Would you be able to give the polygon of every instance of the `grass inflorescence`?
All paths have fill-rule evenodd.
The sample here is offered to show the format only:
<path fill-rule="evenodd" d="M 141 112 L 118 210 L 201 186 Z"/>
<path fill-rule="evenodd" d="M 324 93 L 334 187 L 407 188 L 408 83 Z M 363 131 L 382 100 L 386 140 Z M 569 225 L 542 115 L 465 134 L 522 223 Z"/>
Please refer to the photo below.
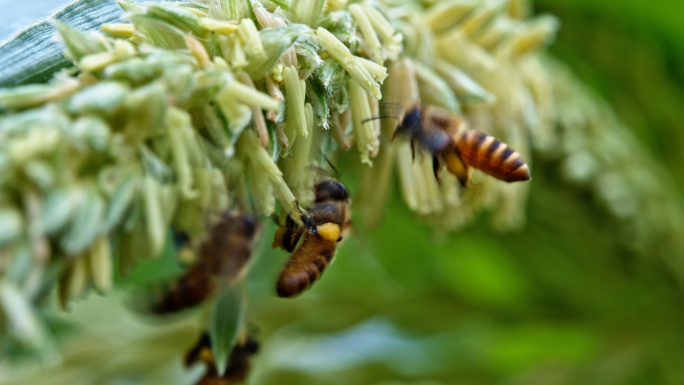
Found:
<path fill-rule="evenodd" d="M 140 259 L 159 256 L 170 228 L 188 235 L 191 244 L 198 244 L 220 210 L 255 211 L 258 215 L 293 214 L 311 201 L 317 170 L 335 150 L 358 150 L 361 173 L 355 202 L 367 224 L 378 222 L 396 173 L 401 193 L 409 208 L 444 229 L 461 228 L 481 209 L 492 209 L 495 227 L 509 229 L 522 226 L 529 184 L 508 185 L 476 172 L 470 190 L 463 191 L 453 176 L 444 172 L 436 182 L 429 157 L 419 152 L 413 161 L 409 142 L 392 138 L 397 119 L 367 120 L 383 114 L 385 106 L 435 105 L 467 119 L 472 127 L 502 139 L 531 161 L 532 150 L 561 160 L 564 177 L 588 189 L 616 216 L 626 223 L 634 246 L 645 250 L 663 234 L 681 226 L 666 192 L 654 190 L 648 164 L 627 132 L 558 65 L 540 52 L 553 38 L 559 23 L 551 16 L 532 18 L 526 1 L 451 0 L 442 2 L 394 1 L 389 2 L 298 0 L 288 2 L 235 0 L 144 4 L 119 0 L 129 23 L 104 24 L 98 33 L 87 33 L 53 22 L 75 68 L 58 74 L 48 83 L 0 90 L 0 229 L 0 326 L 17 340 L 29 346 L 48 346 L 50 341 L 36 308 L 56 285 L 63 308 L 92 287 L 103 294 L 111 289 L 115 269 L 126 275 Z M 635 218 L 666 218 L 669 222 L 657 229 Z"/>

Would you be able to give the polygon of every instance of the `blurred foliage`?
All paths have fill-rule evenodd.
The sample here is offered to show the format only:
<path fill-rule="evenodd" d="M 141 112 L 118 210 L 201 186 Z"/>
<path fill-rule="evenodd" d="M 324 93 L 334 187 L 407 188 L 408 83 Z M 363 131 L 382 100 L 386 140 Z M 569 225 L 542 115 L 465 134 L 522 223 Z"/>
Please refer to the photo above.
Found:
<path fill-rule="evenodd" d="M 273 296 L 273 283 L 287 254 L 269 249 L 269 239 L 264 239 L 257 264 L 250 273 L 251 308 L 248 318 L 258 325 L 263 348 L 255 360 L 251 384 L 546 384 L 684 384 L 684 299 L 681 283 L 661 260 L 641 258 L 619 245 L 616 225 L 588 194 L 571 188 L 557 175 L 558 165 L 552 162 L 536 161 L 525 229 L 517 233 L 492 235 L 486 212 L 471 226 L 457 234 L 439 235 L 429 226 L 416 220 L 395 195 L 390 201 L 383 223 L 373 230 L 360 227 L 341 250 L 337 261 L 315 290 L 288 302 Z M 611 102 L 621 118 L 669 170 L 681 193 L 684 189 L 684 174 L 678 170 L 684 159 L 684 131 L 678 129 L 684 120 L 684 66 L 684 26 L 679 20 L 684 4 L 663 0 L 646 3 L 633 1 L 537 0 L 538 10 L 557 15 L 563 24 L 552 53 L 572 67 L 580 77 Z M 139 267 L 132 276 L 143 282 L 160 269 L 159 259 Z M 351 154 L 338 161 L 343 181 L 353 186 L 354 175 L 344 175 L 344 168 L 354 161 Z M 131 351 L 144 351 L 140 340 Z M 180 340 L 175 345 L 188 347 L 189 340 Z M 264 229 L 264 234 L 273 234 L 274 225 Z M 120 332 L 124 326 L 118 325 L 110 330 Z"/>
<path fill-rule="evenodd" d="M 576 74 L 595 89 L 610 102 L 619 116 L 651 151 L 671 172 L 681 191 L 684 191 L 684 174 L 679 171 L 679 167 L 684 161 L 684 131 L 680 129 L 684 123 L 684 68 L 681 64 L 684 60 L 684 27 L 678 17 L 684 10 L 684 4 L 677 1 L 659 0 L 645 4 L 641 2 L 610 0 L 598 2 L 575 0 L 552 1 L 541 0 L 536 2 L 538 12 L 547 12 L 558 16 L 562 21 L 562 27 L 551 50 L 554 55 L 571 66 Z"/>
<path fill-rule="evenodd" d="M 491 384 L 495 383 L 518 384 L 678 384 L 684 380 L 682 349 L 684 338 L 679 330 L 683 319 L 681 286 L 661 263 L 641 259 L 618 247 L 611 222 L 593 208 L 586 197 L 563 188 L 563 182 L 554 176 L 555 167 L 536 167 L 536 173 L 547 171 L 543 177 L 536 176 L 530 196 L 528 226 L 520 233 L 492 236 L 486 217 L 460 234 L 436 241 L 431 228 L 417 222 L 396 198 L 391 202 L 384 225 L 371 232 L 359 231 L 358 242 L 351 241 L 341 252 L 337 263 L 312 293 L 288 303 L 271 297 L 273 271 L 272 253 L 265 253 L 253 274 L 264 279 L 253 283 L 253 319 L 259 322 L 266 345 L 257 360 L 253 383 L 334 384 Z"/>
<path fill-rule="evenodd" d="M 586 193 L 570 189 L 557 175 L 557 164 L 536 162 L 525 229 L 518 233 L 492 236 L 485 214 L 475 226 L 436 242 L 432 229 L 416 220 L 395 198 L 387 211 L 385 222 L 373 231 L 359 233 L 360 243 L 345 245 L 335 266 L 314 292 L 291 303 L 278 302 L 264 294 L 253 319 L 273 321 L 261 324 L 271 346 L 266 346 L 256 365 L 254 383 L 351 384 L 679 384 L 684 382 L 684 336 L 681 331 L 684 298 L 681 284 L 662 262 L 640 258 L 618 244 L 615 225 Z M 684 123 L 684 66 L 684 27 L 679 20 L 684 4 L 671 1 L 640 2 L 563 0 L 539 0 L 535 11 L 556 14 L 563 24 L 551 51 L 616 108 L 617 114 L 667 168 L 682 194 L 684 175 L 678 170 L 684 159 L 684 131 L 678 129 Z M 276 342 L 289 347 L 301 358 L 277 358 L 288 350 Z M 323 355 L 325 364 L 310 359 Z"/>

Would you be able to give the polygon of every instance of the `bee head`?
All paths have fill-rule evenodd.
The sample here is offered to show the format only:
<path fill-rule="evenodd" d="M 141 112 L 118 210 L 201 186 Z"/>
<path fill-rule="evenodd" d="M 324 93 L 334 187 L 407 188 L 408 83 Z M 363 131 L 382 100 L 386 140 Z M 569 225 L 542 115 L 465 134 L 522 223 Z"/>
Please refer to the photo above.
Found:
<path fill-rule="evenodd" d="M 244 215 L 239 219 L 241 219 L 240 224 L 244 233 L 249 237 L 252 238 L 256 233 L 259 229 L 259 223 L 255 219 L 255 218 L 249 215 Z"/>
<path fill-rule="evenodd" d="M 259 230 L 260 226 L 259 222 L 252 216 L 246 214 L 242 214 L 236 213 L 229 211 L 225 211 L 222 213 L 223 217 L 223 221 L 228 224 L 230 231 L 234 231 L 248 238 L 253 238 Z"/>
<path fill-rule="evenodd" d="M 258 341 L 251 336 L 248 336 L 242 348 L 244 352 L 251 355 L 257 353 L 259 349 L 259 345 Z"/>
<path fill-rule="evenodd" d="M 397 134 L 408 135 L 412 137 L 418 136 L 422 132 L 421 111 L 420 107 L 415 107 L 406 113 L 401 123 L 396 132 Z"/>
<path fill-rule="evenodd" d="M 319 183 L 315 187 L 316 203 L 318 203 L 330 200 L 337 201 L 346 201 L 349 197 L 349 193 L 345 185 L 338 181 L 333 179 L 329 179 Z"/>

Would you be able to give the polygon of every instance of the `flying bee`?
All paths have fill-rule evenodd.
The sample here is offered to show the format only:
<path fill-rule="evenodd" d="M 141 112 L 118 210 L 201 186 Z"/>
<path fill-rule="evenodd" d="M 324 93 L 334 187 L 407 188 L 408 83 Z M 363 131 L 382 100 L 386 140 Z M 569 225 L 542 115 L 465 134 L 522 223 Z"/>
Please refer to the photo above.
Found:
<path fill-rule="evenodd" d="M 504 143 L 493 137 L 475 130 L 466 130 L 458 135 L 456 142 L 458 155 L 463 164 L 467 167 L 471 166 L 482 171 L 487 174 L 506 182 L 527 181 L 531 179 L 529 168 L 525 161 L 522 159 L 520 154 Z M 447 165 L 448 168 L 448 157 L 446 157 Z"/>
<path fill-rule="evenodd" d="M 253 218 L 247 215 L 242 215 L 227 211 L 220 213 L 219 221 L 212 228 L 208 236 L 200 246 L 197 261 L 180 277 L 173 282 L 163 293 L 160 299 L 150 306 L 150 312 L 157 314 L 174 313 L 197 306 L 217 291 L 220 287 L 231 284 L 242 277 L 245 273 L 245 268 L 252 254 L 254 245 L 259 229 L 259 223 Z"/>
<path fill-rule="evenodd" d="M 493 137 L 478 131 L 467 128 L 466 122 L 447 111 L 435 106 L 423 108 L 415 106 L 404 115 L 394 135 L 404 135 L 410 138 L 413 152 L 416 142 L 433 155 L 433 169 L 438 180 L 439 171 L 444 167 L 457 178 L 464 187 L 469 183 L 471 168 L 475 168 L 489 175 L 506 182 L 527 181 L 531 179 L 528 166 L 522 159 L 520 155 L 506 144 Z M 383 118 L 391 116 L 381 116 L 377 118 Z"/>
<path fill-rule="evenodd" d="M 248 334 L 244 334 L 233 348 L 229 357 L 225 373 L 223 375 L 219 375 L 215 362 L 209 334 L 203 333 L 194 347 L 189 350 L 185 357 L 185 366 L 189 367 L 199 362 L 204 363 L 207 367 L 205 374 L 198 381 L 195 385 L 224 385 L 243 384 L 250 370 L 250 360 L 251 356 L 257 353 L 259 348 L 259 344 L 253 337 Z"/>
<path fill-rule="evenodd" d="M 335 179 L 330 179 L 317 183 L 314 188 L 315 200 L 313 206 L 308 209 L 308 214 L 302 214 L 303 226 L 297 226 L 291 218 L 287 218 L 285 226 L 276 231 L 273 244 L 274 248 L 281 247 L 292 254 L 281 273 L 277 282 L 277 292 L 280 297 L 287 298 L 295 297 L 305 291 L 317 281 L 332 261 L 337 248 L 351 228 L 350 204 L 349 193 L 345 185 Z M 302 237 L 301 244 L 297 246 Z"/>

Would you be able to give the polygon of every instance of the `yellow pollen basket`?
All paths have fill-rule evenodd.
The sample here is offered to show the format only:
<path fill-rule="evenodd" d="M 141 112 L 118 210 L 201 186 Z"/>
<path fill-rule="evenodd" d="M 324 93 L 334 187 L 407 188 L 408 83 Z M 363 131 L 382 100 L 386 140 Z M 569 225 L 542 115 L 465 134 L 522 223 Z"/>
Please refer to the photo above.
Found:
<path fill-rule="evenodd" d="M 340 228 L 338 224 L 332 223 L 326 223 L 317 227 L 317 234 L 324 239 L 332 242 L 336 242 L 340 236 Z"/>

